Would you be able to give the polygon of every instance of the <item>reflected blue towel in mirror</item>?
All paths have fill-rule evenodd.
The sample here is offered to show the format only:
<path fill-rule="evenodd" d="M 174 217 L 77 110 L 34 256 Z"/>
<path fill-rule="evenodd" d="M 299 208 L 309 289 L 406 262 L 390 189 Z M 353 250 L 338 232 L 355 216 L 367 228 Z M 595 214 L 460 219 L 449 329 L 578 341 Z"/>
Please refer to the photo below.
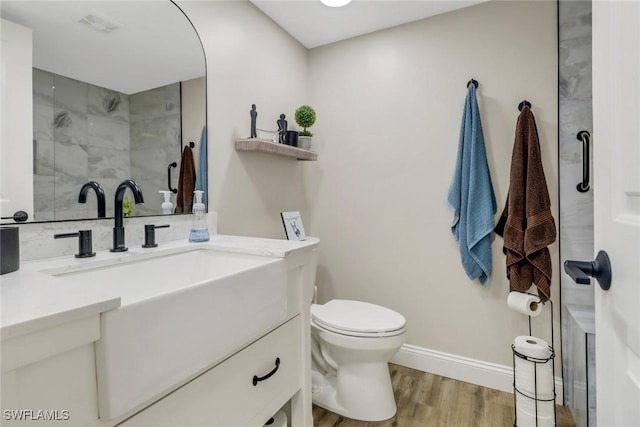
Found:
<path fill-rule="evenodd" d="M 488 281 L 491 271 L 492 262 L 490 234 L 494 227 L 494 216 L 497 206 L 487 161 L 481 121 L 476 96 L 476 87 L 471 83 L 468 88 L 462 120 L 456 164 L 454 173 L 447 197 L 449 205 L 454 209 L 454 218 L 451 228 L 459 247 L 462 265 L 469 279 L 478 279 L 484 286 Z"/>
<path fill-rule="evenodd" d="M 204 191 L 202 201 L 206 207 L 207 201 L 207 143 L 206 126 L 204 126 L 201 133 L 200 145 L 196 181 L 196 185 L 195 189 Z"/>

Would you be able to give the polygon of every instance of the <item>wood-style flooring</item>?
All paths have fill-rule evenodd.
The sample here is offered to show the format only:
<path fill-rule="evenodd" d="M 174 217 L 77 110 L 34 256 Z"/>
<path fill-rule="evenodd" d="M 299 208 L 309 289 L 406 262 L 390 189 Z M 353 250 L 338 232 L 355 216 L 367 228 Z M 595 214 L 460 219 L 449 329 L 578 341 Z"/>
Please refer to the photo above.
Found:
<path fill-rule="evenodd" d="M 468 427 L 513 427 L 514 407 L 513 394 L 499 391 L 415 370 L 397 365 L 389 364 L 398 411 L 394 418 L 379 423 L 356 421 L 342 417 L 314 405 L 313 409 L 314 427 Z M 576 427 L 571 415 L 567 408 L 557 405 L 557 427 Z"/>

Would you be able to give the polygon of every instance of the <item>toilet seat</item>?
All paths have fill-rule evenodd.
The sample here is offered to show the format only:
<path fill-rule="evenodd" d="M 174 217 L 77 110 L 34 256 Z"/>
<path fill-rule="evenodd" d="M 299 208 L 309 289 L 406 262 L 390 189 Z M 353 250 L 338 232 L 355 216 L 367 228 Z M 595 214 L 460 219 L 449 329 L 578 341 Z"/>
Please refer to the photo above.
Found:
<path fill-rule="evenodd" d="M 406 319 L 398 313 L 385 307 L 360 301 L 344 300 L 332 300 L 323 305 L 311 305 L 311 320 L 319 327 L 326 330 L 344 335 L 359 337 L 369 337 L 373 338 L 399 335 L 405 332 L 406 326 Z"/>

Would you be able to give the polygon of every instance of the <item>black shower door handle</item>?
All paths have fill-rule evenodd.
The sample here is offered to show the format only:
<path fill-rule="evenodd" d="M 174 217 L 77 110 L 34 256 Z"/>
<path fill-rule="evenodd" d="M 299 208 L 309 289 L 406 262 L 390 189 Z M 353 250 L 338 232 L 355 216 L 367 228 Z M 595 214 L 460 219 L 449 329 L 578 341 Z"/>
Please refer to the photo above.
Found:
<path fill-rule="evenodd" d="M 172 188 L 171 183 L 171 169 L 177 167 L 177 163 L 175 162 L 173 162 L 168 165 L 167 173 L 168 179 L 168 189 L 173 193 L 175 194 L 179 191 L 176 189 Z"/>
<path fill-rule="evenodd" d="M 578 183 L 577 188 L 578 191 L 583 193 L 589 191 L 590 187 L 590 151 L 589 147 L 590 141 L 590 135 L 588 131 L 582 130 L 576 136 L 578 140 L 582 141 L 583 147 L 583 175 L 582 182 Z"/>

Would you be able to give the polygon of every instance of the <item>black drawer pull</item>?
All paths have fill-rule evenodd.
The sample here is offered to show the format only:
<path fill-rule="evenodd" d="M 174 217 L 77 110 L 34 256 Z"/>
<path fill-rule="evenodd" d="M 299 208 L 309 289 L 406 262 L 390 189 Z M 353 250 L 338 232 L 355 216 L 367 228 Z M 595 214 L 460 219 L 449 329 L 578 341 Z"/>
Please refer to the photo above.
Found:
<path fill-rule="evenodd" d="M 275 368 L 270 372 L 264 376 L 263 377 L 259 377 L 256 375 L 253 376 L 253 378 L 252 382 L 254 386 L 257 386 L 257 383 L 268 379 L 276 373 L 279 368 L 280 364 L 280 360 L 278 356 L 275 361 Z"/>

